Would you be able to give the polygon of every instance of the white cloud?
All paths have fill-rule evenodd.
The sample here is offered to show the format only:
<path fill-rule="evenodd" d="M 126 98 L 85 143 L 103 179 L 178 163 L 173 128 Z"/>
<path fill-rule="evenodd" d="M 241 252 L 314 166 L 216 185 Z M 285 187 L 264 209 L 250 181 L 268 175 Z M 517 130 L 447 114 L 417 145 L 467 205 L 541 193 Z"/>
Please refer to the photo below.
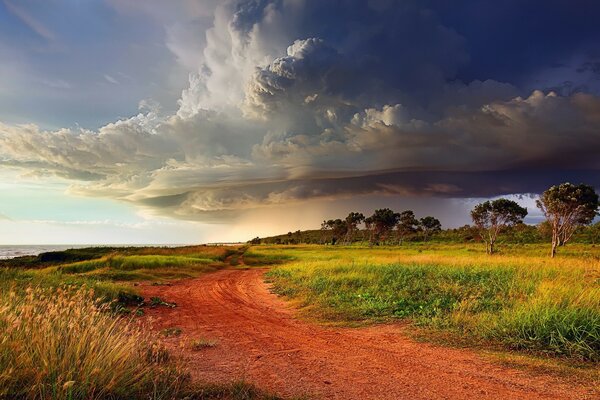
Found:
<path fill-rule="evenodd" d="M 114 78 L 111 76 L 107 74 L 103 74 L 104 78 L 107 82 L 114 84 L 119 84 L 119 81 L 118 81 Z"/>

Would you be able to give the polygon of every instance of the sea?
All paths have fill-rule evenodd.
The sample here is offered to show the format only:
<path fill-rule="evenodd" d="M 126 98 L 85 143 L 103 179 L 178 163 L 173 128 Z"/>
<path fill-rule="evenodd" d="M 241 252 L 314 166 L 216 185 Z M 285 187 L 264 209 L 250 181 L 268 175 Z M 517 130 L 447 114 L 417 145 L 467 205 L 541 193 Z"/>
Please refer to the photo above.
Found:
<path fill-rule="evenodd" d="M 44 252 L 57 251 L 76 248 L 97 247 L 128 247 L 126 246 L 145 247 L 149 246 L 158 247 L 175 247 L 184 246 L 187 244 L 154 244 L 142 245 L 144 244 L 126 245 L 121 244 L 117 245 L 96 245 L 90 244 L 92 245 L 0 245 L 0 259 L 6 259 L 30 255 L 37 255 Z"/>
<path fill-rule="evenodd" d="M 37 255 L 44 252 L 65 250 L 70 248 L 87 247 L 89 246 L 63 245 L 0 245 L 0 259 L 6 259 L 23 256 L 32 255 Z"/>

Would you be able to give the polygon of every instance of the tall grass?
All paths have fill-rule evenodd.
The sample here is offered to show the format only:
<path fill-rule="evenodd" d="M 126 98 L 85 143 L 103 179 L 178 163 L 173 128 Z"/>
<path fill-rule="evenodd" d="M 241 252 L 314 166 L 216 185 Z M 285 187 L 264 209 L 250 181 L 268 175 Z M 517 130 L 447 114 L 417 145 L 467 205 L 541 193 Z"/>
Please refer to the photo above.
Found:
<path fill-rule="evenodd" d="M 116 318 L 110 314 L 108 304 L 98 302 L 89 290 L 60 288 L 54 293 L 38 288 L 28 288 L 23 296 L 12 290 L 0 297 L 0 327 L 2 334 L 0 341 L 0 397 L 8 399 L 81 399 L 142 398 L 154 393 L 154 398 L 169 398 L 180 389 L 185 380 L 185 375 L 165 364 L 164 352 L 145 334 L 136 326 L 129 321 Z"/>
<path fill-rule="evenodd" d="M 252 250 L 271 258 L 281 254 L 297 260 L 270 271 L 269 276 L 277 293 L 300 299 L 310 312 L 323 318 L 340 321 L 407 319 L 419 325 L 447 331 L 459 338 L 501 345 L 512 348 L 600 362 L 600 249 L 586 247 L 587 255 L 573 253 L 552 261 L 543 256 L 542 246 L 516 246 L 505 250 L 504 254 L 491 257 L 484 254 L 478 246 L 423 245 L 400 248 L 343 248 L 308 246 L 295 248 L 273 247 L 257 247 Z"/>
<path fill-rule="evenodd" d="M 119 299 L 121 297 L 134 295 L 136 291 L 132 287 L 119 283 L 107 281 L 92 279 L 86 276 L 78 275 L 70 275 L 43 270 L 26 270 L 15 268 L 0 268 L 0 296 L 4 293 L 11 291 L 21 294 L 29 287 L 35 287 L 47 290 L 53 290 L 61 286 L 84 287 L 84 286 L 94 290 L 95 296 L 103 301 L 108 302 Z"/>
<path fill-rule="evenodd" d="M 182 248 L 124 249 L 122 254 L 101 255 L 95 259 L 61 264 L 58 260 L 50 265 L 45 261 L 29 265 L 7 262 L 8 268 L 0 268 L 0 399 L 66 400 L 127 399 L 153 400 L 190 399 L 202 400 L 217 399 L 243 400 L 277 398 L 243 382 L 227 384 L 201 385 L 190 381 L 183 365 L 179 360 L 174 360 L 144 326 L 122 316 L 123 306 L 114 301 L 140 300 L 133 288 L 124 282 L 112 282 L 136 279 L 169 279 L 193 276 L 225 266 L 223 261 L 232 249 L 195 246 Z M 71 254 L 52 256 L 72 259 Z M 92 248 L 86 254 L 98 254 Z"/>

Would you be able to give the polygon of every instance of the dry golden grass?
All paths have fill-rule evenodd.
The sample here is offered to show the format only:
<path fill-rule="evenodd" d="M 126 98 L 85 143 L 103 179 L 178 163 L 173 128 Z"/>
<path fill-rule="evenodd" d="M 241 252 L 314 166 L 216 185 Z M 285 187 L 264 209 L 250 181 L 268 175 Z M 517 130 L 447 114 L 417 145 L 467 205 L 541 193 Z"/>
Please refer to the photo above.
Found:
<path fill-rule="evenodd" d="M 117 318 L 109 312 L 109 304 L 98 304 L 90 290 L 60 288 L 54 293 L 38 288 L 29 288 L 23 296 L 12 290 L 0 297 L 0 328 L 3 333 L 0 339 L 0 398 L 53 399 L 80 399 L 141 398 L 150 393 L 157 394 L 151 398 L 168 398 L 178 391 L 186 376 L 166 362 L 166 352 L 138 327 L 129 320 Z"/>

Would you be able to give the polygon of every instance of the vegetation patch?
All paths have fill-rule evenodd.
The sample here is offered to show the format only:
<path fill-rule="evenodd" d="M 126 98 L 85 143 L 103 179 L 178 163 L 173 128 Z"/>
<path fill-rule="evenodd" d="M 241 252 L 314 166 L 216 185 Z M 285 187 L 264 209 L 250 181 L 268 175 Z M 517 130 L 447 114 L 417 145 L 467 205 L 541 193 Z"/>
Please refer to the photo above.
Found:
<path fill-rule="evenodd" d="M 486 256 L 483 248 L 470 246 L 426 245 L 397 248 L 335 248 L 320 251 L 313 246 L 290 248 L 282 247 L 259 247 L 253 251 L 274 255 L 285 252 L 297 260 L 272 270 L 267 274 L 277 293 L 301 300 L 311 314 L 327 320 L 340 321 L 378 321 L 405 319 L 424 327 L 445 331 L 460 338 L 499 344 L 508 348 L 590 361 L 600 361 L 600 287 L 597 280 L 600 264 L 597 252 L 588 257 L 563 255 L 562 259 L 548 259 L 542 246 L 513 247 L 502 255 Z"/>
<path fill-rule="evenodd" d="M 149 303 L 150 307 L 164 306 L 172 308 L 176 308 L 176 303 L 168 302 L 159 297 L 151 297 Z"/>
<path fill-rule="evenodd" d="M 203 338 L 199 338 L 201 339 L 193 340 L 191 343 L 191 349 L 195 351 L 199 351 L 204 349 L 216 347 L 218 343 L 216 340 L 214 340 Z"/>
<path fill-rule="evenodd" d="M 0 345 L 0 398 L 74 399 L 143 398 L 157 390 L 168 396 L 176 394 L 188 378 L 174 365 L 169 365 L 146 355 L 158 347 L 151 338 L 126 320 L 115 318 L 110 312 L 108 303 L 99 303 L 90 290 L 82 289 L 60 288 L 53 292 L 44 289 L 31 287 L 20 293 L 14 291 L 4 292 L 0 297 L 0 325 L 3 335 Z"/>
<path fill-rule="evenodd" d="M 163 336 L 168 337 L 180 336 L 182 332 L 182 329 L 178 327 L 172 327 L 161 330 L 161 333 Z"/>

